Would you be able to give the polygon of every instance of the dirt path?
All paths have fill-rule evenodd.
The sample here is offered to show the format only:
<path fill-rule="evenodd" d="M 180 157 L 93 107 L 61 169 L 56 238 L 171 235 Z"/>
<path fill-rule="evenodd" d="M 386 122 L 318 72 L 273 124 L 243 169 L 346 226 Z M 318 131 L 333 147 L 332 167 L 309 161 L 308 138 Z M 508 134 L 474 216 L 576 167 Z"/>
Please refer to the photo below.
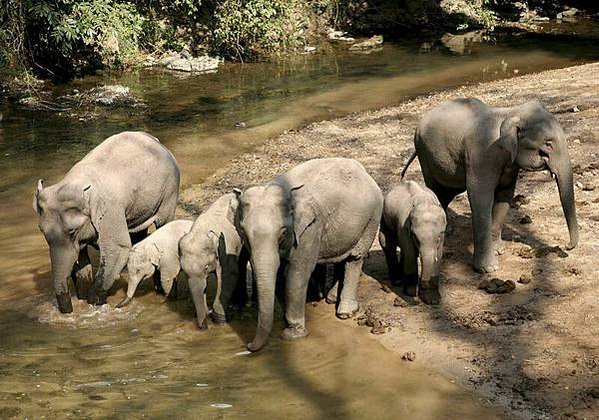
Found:
<path fill-rule="evenodd" d="M 268 141 L 253 153 L 241 156 L 202 184 L 189 187 L 183 192 L 181 212 L 197 213 L 211 201 L 234 188 L 260 183 L 308 159 L 332 156 L 354 157 L 365 166 L 385 192 L 396 182 L 412 150 L 413 129 L 423 112 L 449 98 L 473 96 L 495 106 L 508 106 L 538 98 L 555 114 L 565 129 L 575 170 L 576 197 L 581 235 L 579 247 L 571 251 L 562 251 L 568 235 L 555 184 L 546 173 L 523 173 L 516 192 L 526 197 L 510 213 L 504 233 L 508 245 L 506 253 L 500 257 L 501 269 L 493 276 L 475 275 L 470 264 L 472 254 L 470 212 L 467 198 L 461 195 L 450 207 L 450 233 L 446 241 L 440 306 L 408 305 L 388 286 L 387 269 L 377 242 L 373 248 L 361 279 L 361 306 L 369 315 L 366 324 L 378 326 L 373 336 L 400 356 L 409 351 L 416 353 L 415 361 L 438 370 L 472 387 L 496 405 L 502 406 L 523 417 L 599 418 L 599 295 L 597 283 L 599 268 L 599 104 L 599 64 L 591 64 L 450 90 L 415 99 L 393 107 L 313 124 L 298 131 L 290 131 Z M 487 294 L 477 286 L 487 277 L 515 280 L 517 289 L 508 294 Z M 408 171 L 408 179 L 421 179 L 417 161 Z M 531 223 L 520 223 L 526 215 Z"/>

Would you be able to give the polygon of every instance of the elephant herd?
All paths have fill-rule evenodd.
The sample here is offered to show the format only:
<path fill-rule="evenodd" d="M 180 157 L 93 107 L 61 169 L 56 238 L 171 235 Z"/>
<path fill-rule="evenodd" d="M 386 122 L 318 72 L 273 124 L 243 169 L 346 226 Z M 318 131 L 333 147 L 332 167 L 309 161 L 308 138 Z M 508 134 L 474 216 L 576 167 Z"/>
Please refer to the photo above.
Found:
<path fill-rule="evenodd" d="M 173 155 L 153 136 L 140 132 L 125 132 L 109 137 L 74 166 L 58 183 L 46 187 L 39 180 L 33 206 L 39 217 L 39 226 L 49 246 L 54 286 L 60 313 L 73 312 L 68 282 L 71 277 L 78 297 L 98 306 L 106 303 L 108 291 L 127 265 L 129 279 L 126 297 L 117 305 L 122 308 L 132 300 L 139 281 L 159 274 L 159 285 L 168 296 L 180 271 L 186 273 L 200 328 L 206 329 L 209 312 L 205 293 L 208 276 L 216 274 L 217 287 L 211 315 L 214 323 L 225 323 L 228 304 L 249 262 L 257 290 L 259 311 L 256 333 L 247 349 L 258 352 L 267 342 L 273 326 L 275 295 L 284 303 L 286 324 L 283 337 L 290 340 L 306 336 L 305 305 L 310 277 L 318 264 L 333 264 L 336 283 L 326 299 L 336 303 L 336 315 L 345 320 L 358 311 L 357 289 L 363 262 L 377 235 L 386 257 L 391 281 L 404 287 L 404 292 L 429 304 L 440 303 L 439 280 L 445 235 L 447 207 L 455 196 L 467 190 L 471 207 L 474 238 L 473 268 L 479 272 L 494 272 L 498 267 L 497 255 L 502 253 L 501 230 L 521 169 L 531 171 L 548 169 L 557 184 L 570 235 L 569 250 L 577 245 L 578 237 L 571 164 L 563 131 L 554 116 L 536 101 L 509 108 L 493 108 L 474 98 L 446 101 L 424 115 L 414 134 L 415 151 L 402 173 L 402 179 L 411 162 L 418 157 L 426 186 L 412 181 L 401 181 L 384 197 L 377 183 L 356 160 L 341 158 L 314 159 L 305 162 L 263 184 L 223 195 L 193 221 L 174 220 L 180 177 L 178 165 Z M 99 266 L 93 275 L 87 245 L 99 250 Z M 151 235 L 147 233 L 152 224 L 156 229 Z"/>

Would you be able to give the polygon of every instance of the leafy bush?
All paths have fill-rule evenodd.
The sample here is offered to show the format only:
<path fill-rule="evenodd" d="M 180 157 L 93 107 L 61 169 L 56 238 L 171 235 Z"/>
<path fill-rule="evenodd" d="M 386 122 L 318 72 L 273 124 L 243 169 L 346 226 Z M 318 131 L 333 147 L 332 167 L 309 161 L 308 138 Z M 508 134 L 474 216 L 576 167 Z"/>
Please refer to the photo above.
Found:
<path fill-rule="evenodd" d="M 214 51 L 225 56 L 236 57 L 241 60 L 245 58 L 254 58 L 292 50 L 301 44 L 300 30 L 301 31 L 303 17 L 297 0 L 223 0 L 217 3 L 214 17 L 212 46 Z"/>

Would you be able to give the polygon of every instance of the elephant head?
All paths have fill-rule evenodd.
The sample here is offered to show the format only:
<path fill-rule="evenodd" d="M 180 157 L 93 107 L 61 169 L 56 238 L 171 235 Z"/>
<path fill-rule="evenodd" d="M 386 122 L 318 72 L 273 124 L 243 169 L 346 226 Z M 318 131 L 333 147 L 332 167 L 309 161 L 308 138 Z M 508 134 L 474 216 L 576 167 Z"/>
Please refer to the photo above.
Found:
<path fill-rule="evenodd" d="M 124 307 L 130 303 L 140 282 L 154 274 L 156 269 L 159 265 L 162 251 L 156 244 L 153 243 L 146 246 L 136 246 L 131 249 L 127 263 L 128 279 L 128 285 L 126 297 L 115 307 L 119 308 Z M 173 284 L 168 285 L 162 284 L 164 292 L 168 295 Z"/>
<path fill-rule="evenodd" d="M 39 217 L 39 226 L 50 248 L 50 253 L 54 286 L 60 312 L 69 313 L 73 311 L 68 288 L 68 280 L 74 265 L 78 260 L 81 244 L 97 235 L 94 225 L 94 218 L 101 218 L 101 203 L 95 196 L 94 187 L 90 184 L 79 185 L 63 184 L 57 184 L 44 189 L 43 180 L 39 180 L 35 194 L 33 206 Z"/>
<path fill-rule="evenodd" d="M 179 251 L 181 268 L 187 274 L 190 287 L 191 288 L 196 309 L 199 327 L 202 329 L 207 329 L 207 309 L 204 295 L 208 276 L 212 273 L 216 272 L 219 266 L 218 253 L 220 236 L 214 231 L 209 229 L 204 229 L 200 227 L 195 229 L 183 236 L 179 242 Z"/>
<path fill-rule="evenodd" d="M 415 205 L 410 214 L 410 233 L 419 251 L 421 267 L 421 274 L 419 284 L 419 296 L 428 304 L 438 304 L 440 299 L 438 291 L 439 276 L 440 272 L 443 253 L 443 247 L 446 224 L 446 217 L 445 212 L 440 204 L 433 204 L 429 202 L 425 202 Z"/>
<path fill-rule="evenodd" d="M 575 205 L 572 168 L 564 133 L 560 125 L 553 115 L 539 102 L 533 101 L 513 109 L 501 125 L 500 132 L 500 144 L 509 152 L 512 162 L 524 170 L 533 171 L 548 169 L 551 174 L 552 178 L 556 180 L 562 206 L 567 223 L 570 239 L 567 249 L 573 249 L 577 245 L 579 236 Z"/>
<path fill-rule="evenodd" d="M 281 257 L 286 257 L 296 242 L 297 237 L 294 230 L 294 216 L 292 208 L 292 192 L 297 189 L 275 184 L 250 188 L 243 193 L 236 189 L 239 203 L 239 208 L 236 225 L 241 238 L 251 254 L 250 261 L 256 282 L 259 302 L 259 310 L 257 330 L 254 339 L 248 346 L 249 351 L 258 351 L 267 343 L 273 326 L 275 291 L 277 275 L 280 265 Z"/>

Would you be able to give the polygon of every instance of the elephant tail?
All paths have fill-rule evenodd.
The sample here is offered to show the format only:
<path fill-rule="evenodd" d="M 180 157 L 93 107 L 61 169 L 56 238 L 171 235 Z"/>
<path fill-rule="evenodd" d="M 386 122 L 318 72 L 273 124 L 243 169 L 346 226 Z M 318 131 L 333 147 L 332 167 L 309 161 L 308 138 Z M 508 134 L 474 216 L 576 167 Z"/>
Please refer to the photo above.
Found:
<path fill-rule="evenodd" d="M 402 171 L 400 180 L 401 179 L 402 181 L 408 168 L 414 160 L 415 159 L 417 155 L 416 151 L 413 152 L 413 153 L 406 164 L 406 165 Z"/>

